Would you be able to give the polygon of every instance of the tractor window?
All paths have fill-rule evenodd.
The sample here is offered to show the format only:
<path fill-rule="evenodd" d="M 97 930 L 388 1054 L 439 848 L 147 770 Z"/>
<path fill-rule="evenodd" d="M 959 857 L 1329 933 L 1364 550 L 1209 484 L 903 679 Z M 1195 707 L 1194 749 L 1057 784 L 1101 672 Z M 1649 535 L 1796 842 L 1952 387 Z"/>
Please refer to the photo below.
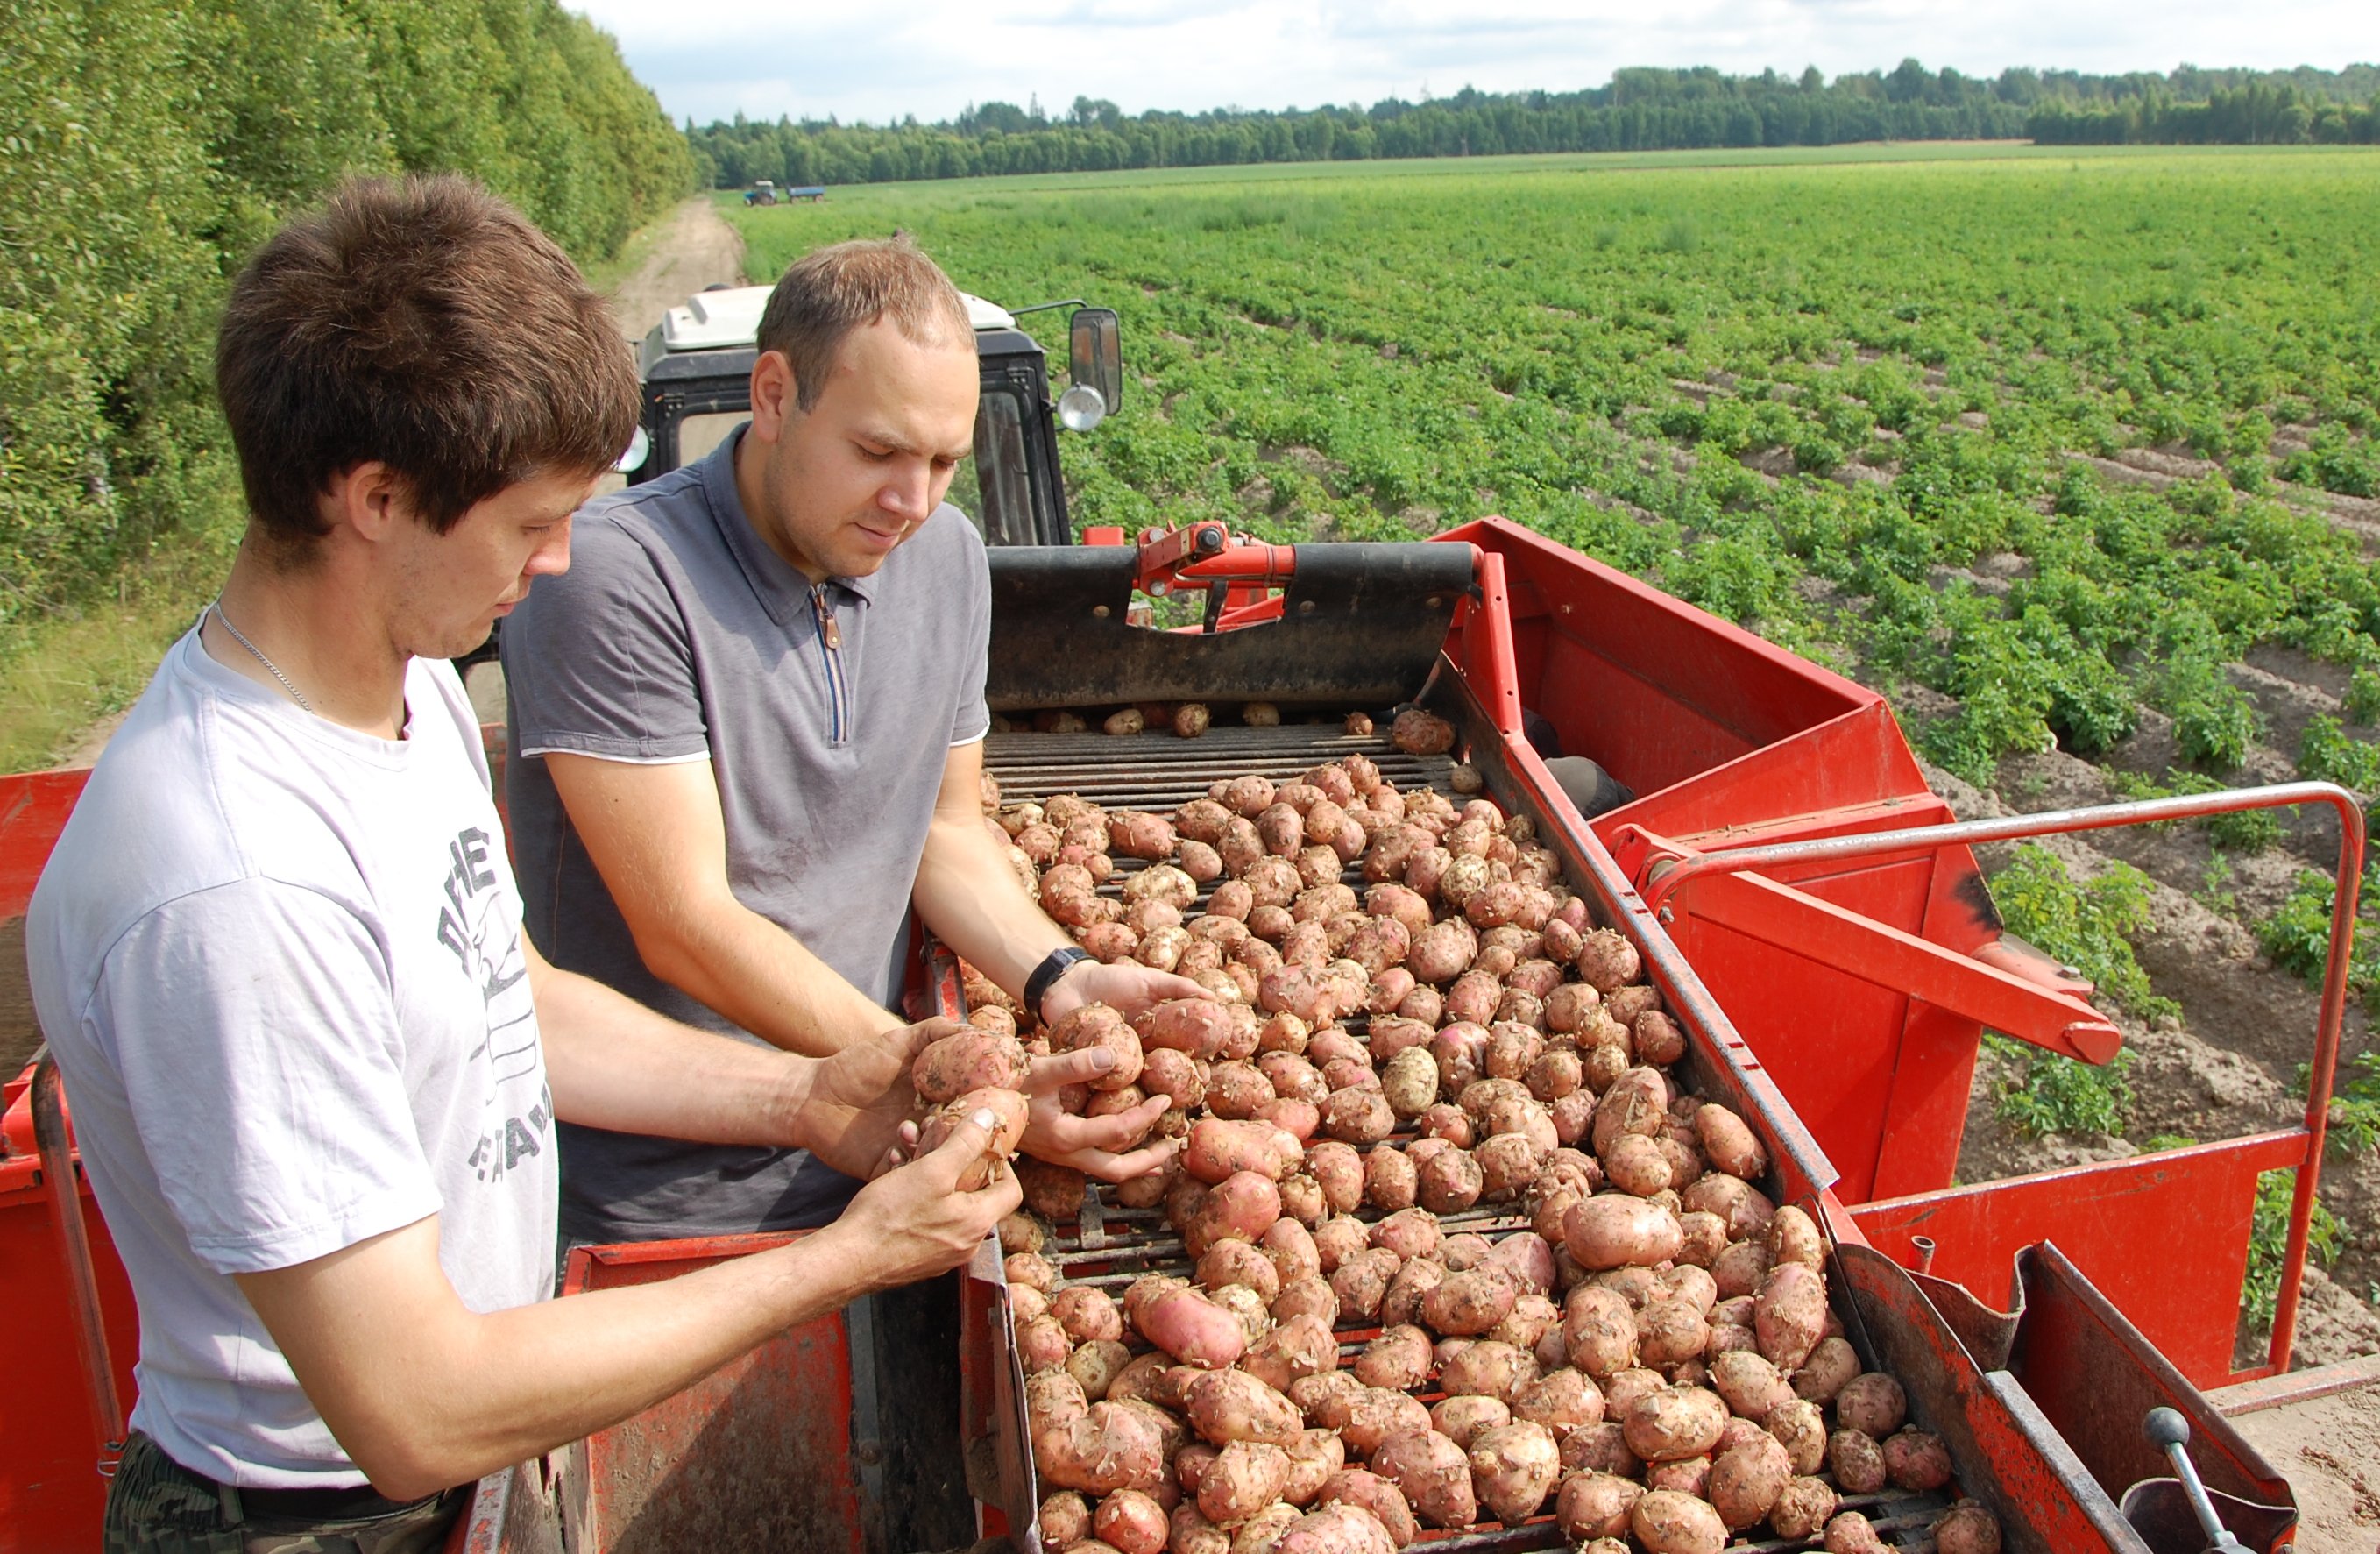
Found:
<path fill-rule="evenodd" d="M 974 458 L 961 467 L 947 498 L 973 517 L 989 544 L 1038 544 L 1025 438 L 1026 418 L 1024 401 L 1015 392 L 987 386 L 981 397 L 974 432 Z"/>
<path fill-rule="evenodd" d="M 748 410 L 688 414 L 679 421 L 677 428 L 677 466 L 682 467 L 695 463 L 707 456 L 736 429 L 750 419 Z"/>

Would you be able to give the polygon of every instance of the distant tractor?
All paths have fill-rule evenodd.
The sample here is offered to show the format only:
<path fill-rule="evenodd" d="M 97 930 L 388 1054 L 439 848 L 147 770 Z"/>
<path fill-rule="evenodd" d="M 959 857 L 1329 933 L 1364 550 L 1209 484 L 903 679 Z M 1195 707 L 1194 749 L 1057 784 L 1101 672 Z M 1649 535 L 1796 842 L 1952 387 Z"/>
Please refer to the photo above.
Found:
<path fill-rule="evenodd" d="M 827 190 L 823 186 L 787 187 L 781 189 L 770 179 L 759 179 L 743 195 L 746 206 L 771 206 L 798 200 L 806 202 L 816 202 L 826 198 Z"/>
<path fill-rule="evenodd" d="M 779 201 L 779 193 L 772 180 L 759 179 L 743 194 L 744 202 L 747 207 L 758 205 L 775 206 Z"/>

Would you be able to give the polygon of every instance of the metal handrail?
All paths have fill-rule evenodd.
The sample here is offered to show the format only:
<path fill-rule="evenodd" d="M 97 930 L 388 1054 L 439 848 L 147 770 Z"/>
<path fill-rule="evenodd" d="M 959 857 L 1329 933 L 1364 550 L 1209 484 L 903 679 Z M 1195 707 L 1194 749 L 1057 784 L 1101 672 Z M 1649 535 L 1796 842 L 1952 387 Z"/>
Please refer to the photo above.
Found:
<path fill-rule="evenodd" d="M 67 1124 L 62 1083 L 55 1058 L 45 1041 L 36 1052 L 30 1089 L 30 1102 L 42 1174 L 51 1196 L 54 1225 L 67 1273 L 88 1399 L 103 1449 L 96 1468 L 102 1477 L 112 1477 L 127 1440 L 125 1419 L 111 1361 L 90 1245 L 82 1216 L 79 1173 Z"/>
<path fill-rule="evenodd" d="M 2365 817 L 2356 795 L 2335 783 L 2293 783 L 1794 842 L 1655 856 L 1646 864 L 1642 896 L 1657 911 L 1681 889 L 1700 876 L 1756 871 L 1775 867 L 1901 854 L 1925 855 L 1947 847 L 2197 818 L 2255 809 L 2325 803 L 2337 812 L 2342 825 L 2330 933 L 2305 1113 L 2307 1157 L 2298 1170 L 2268 1360 L 2276 1370 L 2286 1370 L 2293 1342 L 2302 1276 L 2344 1013 L 2352 935 L 2366 835 Z"/>

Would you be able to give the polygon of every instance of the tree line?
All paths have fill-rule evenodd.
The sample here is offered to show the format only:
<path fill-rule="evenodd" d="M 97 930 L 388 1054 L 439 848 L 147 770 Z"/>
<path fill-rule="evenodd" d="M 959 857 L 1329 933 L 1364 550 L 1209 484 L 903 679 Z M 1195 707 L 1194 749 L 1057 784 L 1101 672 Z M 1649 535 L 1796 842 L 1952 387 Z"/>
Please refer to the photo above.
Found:
<path fill-rule="evenodd" d="M 2258 143 L 2370 140 L 2380 97 L 2380 67 L 2265 73 L 2183 67 L 2171 73 L 2106 76 L 2014 67 L 1987 79 L 1908 59 L 1888 73 L 1729 76 L 1713 69 L 1622 68 L 1603 87 L 1572 92 L 1486 93 L 1468 88 L 1446 99 L 1284 110 L 1124 113 L 1111 101 L 1079 96 L 1063 115 L 997 102 L 973 105 L 946 122 L 843 125 L 832 119 L 734 120 L 684 127 L 700 176 L 714 188 L 743 188 L 760 178 L 799 186 L 1172 166 L 1548 152 L 1810 146 L 1885 140 L 2252 140 Z M 2252 114 L 2228 106 L 2252 98 Z"/>
<path fill-rule="evenodd" d="M 552 0 L 13 0 L 0 27 L 0 628 L 97 588 L 189 515 L 236 513 L 237 485 L 209 382 L 212 324 L 230 274 L 281 215 L 353 172 L 463 171 L 512 200 L 582 261 L 612 255 L 631 229 L 696 186 L 690 151 L 604 33 Z"/>

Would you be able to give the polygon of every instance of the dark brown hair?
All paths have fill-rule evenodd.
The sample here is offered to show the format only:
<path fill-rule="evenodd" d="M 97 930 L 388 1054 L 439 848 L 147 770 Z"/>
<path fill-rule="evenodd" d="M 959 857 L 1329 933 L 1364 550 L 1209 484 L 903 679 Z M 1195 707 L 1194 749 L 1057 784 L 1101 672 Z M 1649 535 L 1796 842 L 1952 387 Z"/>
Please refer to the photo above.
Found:
<path fill-rule="evenodd" d="M 475 504 L 516 483 L 549 473 L 596 473 L 613 464 L 637 426 L 639 393 L 628 348 L 605 308 L 565 253 L 514 208 L 465 177 L 349 180 L 320 209 L 291 219 L 252 256 L 232 286 L 216 344 L 216 386 L 239 459 L 249 513 L 294 560 L 323 531 L 317 501 L 337 474 L 370 460 L 386 464 L 421 521 L 443 535 Z"/>
<path fill-rule="evenodd" d="M 889 319 L 906 339 L 926 346 L 953 339 L 972 345 L 973 332 L 965 301 L 942 271 L 905 236 L 887 240 L 853 240 L 817 249 L 795 262 L 774 286 L 758 329 L 758 349 L 783 353 L 794 370 L 797 407 L 808 411 L 822 393 L 844 339 L 855 330 Z"/>

